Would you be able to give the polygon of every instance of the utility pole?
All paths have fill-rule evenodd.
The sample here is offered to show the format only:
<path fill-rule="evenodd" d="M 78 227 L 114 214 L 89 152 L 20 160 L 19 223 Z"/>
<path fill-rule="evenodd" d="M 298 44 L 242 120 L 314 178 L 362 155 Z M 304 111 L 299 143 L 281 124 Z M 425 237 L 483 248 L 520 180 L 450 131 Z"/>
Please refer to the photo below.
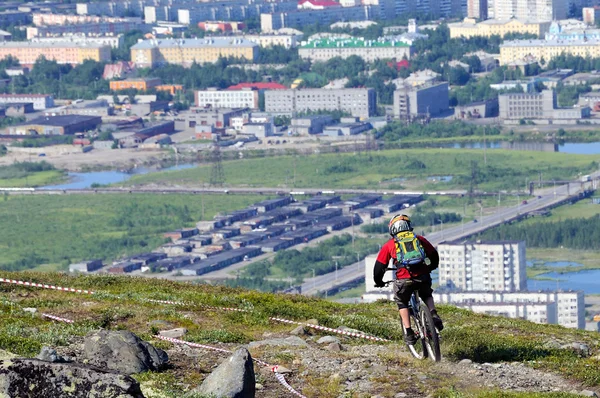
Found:
<path fill-rule="evenodd" d="M 483 132 L 483 147 L 484 161 L 484 165 L 487 165 L 486 147 L 486 134 L 487 127 L 484 127 Z"/>
<path fill-rule="evenodd" d="M 313 267 L 312 271 L 313 279 L 313 290 L 316 290 L 316 283 L 315 274 L 315 270 Z"/>

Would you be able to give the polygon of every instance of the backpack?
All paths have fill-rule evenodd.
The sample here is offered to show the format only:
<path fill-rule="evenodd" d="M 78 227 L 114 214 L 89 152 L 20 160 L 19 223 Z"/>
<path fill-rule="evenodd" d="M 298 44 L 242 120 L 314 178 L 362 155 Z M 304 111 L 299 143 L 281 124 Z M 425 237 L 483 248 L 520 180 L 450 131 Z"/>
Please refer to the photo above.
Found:
<path fill-rule="evenodd" d="M 417 272 L 421 266 L 426 264 L 428 259 L 422 246 L 416 235 L 411 231 L 403 231 L 394 236 L 397 257 L 396 258 L 396 265 L 401 265 L 407 268 L 408 272 Z"/>

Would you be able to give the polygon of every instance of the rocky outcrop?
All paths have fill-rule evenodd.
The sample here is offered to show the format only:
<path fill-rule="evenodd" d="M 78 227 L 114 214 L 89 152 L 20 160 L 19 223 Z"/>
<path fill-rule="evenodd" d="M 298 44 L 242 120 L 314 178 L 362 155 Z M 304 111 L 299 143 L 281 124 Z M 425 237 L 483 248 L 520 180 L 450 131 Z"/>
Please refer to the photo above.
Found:
<path fill-rule="evenodd" d="M 130 377 L 80 364 L 74 363 L 53 363 L 32 359 L 13 359 L 0 361 L 0 396 L 14 398 L 31 398 L 50 397 L 73 398 L 144 398 L 138 383 Z"/>
<path fill-rule="evenodd" d="M 51 347 L 43 346 L 40 352 L 37 357 L 38 360 L 49 362 L 58 363 L 69 362 L 69 361 L 58 354 L 57 354 L 56 350 L 52 349 Z"/>
<path fill-rule="evenodd" d="M 258 341 L 251 342 L 248 347 L 251 349 L 254 349 L 269 346 L 273 346 L 284 347 L 288 346 L 295 347 L 308 347 L 308 344 L 304 340 L 299 337 L 295 336 L 291 336 L 286 338 L 276 338 Z"/>
<path fill-rule="evenodd" d="M 119 372 L 128 375 L 142 372 L 150 370 L 159 370 L 164 367 L 168 361 L 168 356 L 163 350 L 157 349 L 149 343 L 142 340 L 134 334 L 128 331 L 112 331 L 102 330 L 89 334 L 85 339 L 83 356 L 89 364 Z"/>
<path fill-rule="evenodd" d="M 255 397 L 255 376 L 252 358 L 248 350 L 244 348 L 240 348 L 236 352 L 217 367 L 204 381 L 200 387 L 196 389 L 196 392 L 202 395 L 219 397 L 220 398 L 251 398 Z"/>

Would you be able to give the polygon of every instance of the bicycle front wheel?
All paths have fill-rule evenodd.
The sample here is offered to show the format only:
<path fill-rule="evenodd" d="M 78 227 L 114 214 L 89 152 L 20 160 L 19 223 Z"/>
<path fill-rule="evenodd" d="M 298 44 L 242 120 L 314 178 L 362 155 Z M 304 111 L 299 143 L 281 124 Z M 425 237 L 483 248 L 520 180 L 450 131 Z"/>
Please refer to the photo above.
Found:
<path fill-rule="evenodd" d="M 441 354 L 439 342 L 439 337 L 430 311 L 425 303 L 421 302 L 419 307 L 419 311 L 421 323 L 422 334 L 421 339 L 428 353 L 430 358 L 437 362 L 441 361 Z"/>
<path fill-rule="evenodd" d="M 414 357 L 418 359 L 426 359 L 429 355 L 425 342 L 422 336 L 426 333 L 422 326 L 422 322 L 414 316 L 411 309 L 410 319 L 411 317 L 411 325 L 413 326 L 413 330 L 418 337 L 418 341 L 413 345 L 407 344 L 407 346 L 411 354 Z M 406 331 L 403 325 L 404 336 L 406 335 Z"/>

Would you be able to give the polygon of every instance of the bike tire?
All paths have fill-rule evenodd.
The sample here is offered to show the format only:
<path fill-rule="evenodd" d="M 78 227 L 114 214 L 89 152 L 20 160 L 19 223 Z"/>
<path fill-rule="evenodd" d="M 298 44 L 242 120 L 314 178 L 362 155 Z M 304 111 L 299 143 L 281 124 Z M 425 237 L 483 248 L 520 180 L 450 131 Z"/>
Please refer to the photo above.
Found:
<path fill-rule="evenodd" d="M 426 304 L 421 301 L 419 306 L 420 318 L 422 322 L 422 327 L 425 333 L 422 337 L 423 344 L 424 344 L 428 352 L 430 357 L 436 362 L 441 361 L 441 353 L 439 341 L 439 336 L 436 328 L 430 311 Z"/>
<path fill-rule="evenodd" d="M 411 309 L 410 319 L 411 317 L 411 324 L 413 327 L 413 329 L 419 338 L 415 345 L 406 344 L 408 349 L 412 356 L 418 359 L 425 359 L 429 357 L 429 352 L 426 347 L 425 340 L 421 337 L 424 333 L 422 326 L 422 324 L 418 318 L 413 315 Z M 403 331 L 406 335 L 406 331 L 403 325 Z"/>

